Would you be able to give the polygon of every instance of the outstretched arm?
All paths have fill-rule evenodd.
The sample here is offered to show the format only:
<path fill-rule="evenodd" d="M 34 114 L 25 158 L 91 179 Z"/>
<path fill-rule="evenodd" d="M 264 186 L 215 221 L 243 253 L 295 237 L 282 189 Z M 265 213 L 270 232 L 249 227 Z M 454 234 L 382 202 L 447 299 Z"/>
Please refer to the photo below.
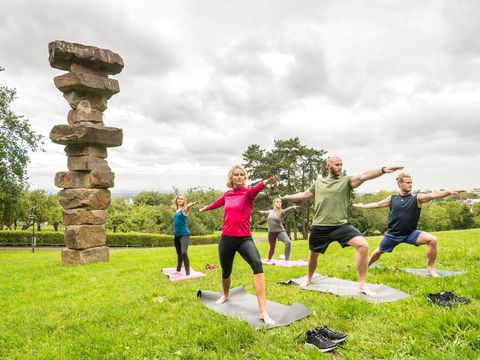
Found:
<path fill-rule="evenodd" d="M 220 207 L 225 205 L 225 198 L 223 195 L 222 197 L 216 200 L 216 201 L 209 205 L 208 205 L 205 206 L 198 211 L 202 212 L 212 210 Z"/>
<path fill-rule="evenodd" d="M 260 191 L 268 185 L 275 182 L 276 180 L 274 176 L 271 177 L 265 180 L 261 181 L 254 186 L 250 188 L 249 189 L 249 195 L 252 200 L 257 196 Z"/>
<path fill-rule="evenodd" d="M 377 202 L 367 203 L 368 204 L 358 203 L 351 205 L 356 208 L 371 209 L 380 208 L 384 208 L 389 206 L 391 201 L 391 196 Z"/>
<path fill-rule="evenodd" d="M 294 205 L 289 207 L 288 207 L 282 210 L 282 214 L 285 214 L 292 210 L 293 210 L 301 207 L 298 205 Z"/>
<path fill-rule="evenodd" d="M 356 188 L 358 187 L 364 182 L 368 180 L 374 179 L 386 173 L 391 173 L 398 170 L 403 169 L 403 166 L 395 165 L 393 166 L 386 166 L 379 169 L 368 170 L 362 174 L 358 175 L 352 177 L 351 182 L 352 188 Z"/>
<path fill-rule="evenodd" d="M 258 212 L 262 214 L 267 215 L 269 214 L 269 210 L 259 210 Z"/>
<path fill-rule="evenodd" d="M 194 202 L 189 203 L 183 208 L 182 213 L 186 216 L 188 216 L 188 213 L 189 209 L 199 203 L 199 201 L 196 201 Z"/>
<path fill-rule="evenodd" d="M 417 201 L 419 204 L 423 204 L 433 200 L 442 198 L 446 197 L 450 195 L 455 195 L 462 192 L 466 192 L 465 191 L 464 189 L 458 189 L 454 190 L 447 190 L 435 192 L 428 194 L 418 194 L 417 197 Z"/>
<path fill-rule="evenodd" d="M 307 191 L 296 193 L 297 194 L 286 195 L 280 198 L 283 200 L 287 200 L 287 201 L 291 200 L 295 201 L 296 200 L 304 200 L 309 199 L 314 197 L 314 193 L 313 193 L 309 190 L 305 190 Z"/>

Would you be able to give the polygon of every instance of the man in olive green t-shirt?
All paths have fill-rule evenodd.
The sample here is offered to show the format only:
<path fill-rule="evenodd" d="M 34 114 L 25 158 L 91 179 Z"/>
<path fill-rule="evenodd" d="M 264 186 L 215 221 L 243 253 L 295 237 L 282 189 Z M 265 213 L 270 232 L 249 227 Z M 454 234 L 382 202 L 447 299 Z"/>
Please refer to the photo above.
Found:
<path fill-rule="evenodd" d="M 361 175 L 351 176 L 342 176 L 342 160 L 337 155 L 327 158 L 328 177 L 319 179 L 306 192 L 283 196 L 281 200 L 302 200 L 315 198 L 315 204 L 313 220 L 309 240 L 310 255 L 309 255 L 307 276 L 302 286 L 306 286 L 310 284 L 317 265 L 317 260 L 320 253 L 324 253 L 331 242 L 338 241 L 342 247 L 353 246 L 357 251 L 356 264 L 359 281 L 359 291 L 364 294 L 372 296 L 376 295 L 366 285 L 368 266 L 368 244 L 360 232 L 348 223 L 347 214 L 350 199 L 353 189 L 358 187 L 364 182 L 378 177 L 386 173 L 391 173 L 404 167 L 402 166 L 391 166 L 367 171 Z"/>

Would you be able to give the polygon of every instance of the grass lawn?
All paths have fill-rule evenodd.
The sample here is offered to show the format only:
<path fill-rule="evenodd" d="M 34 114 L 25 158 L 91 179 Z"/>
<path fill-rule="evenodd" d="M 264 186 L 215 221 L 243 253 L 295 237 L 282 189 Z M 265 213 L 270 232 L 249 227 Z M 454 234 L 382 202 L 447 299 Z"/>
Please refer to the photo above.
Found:
<path fill-rule="evenodd" d="M 200 279 L 172 283 L 159 271 L 163 267 L 173 267 L 176 260 L 174 248 L 132 249 L 110 250 L 110 262 L 71 267 L 61 267 L 59 250 L 38 250 L 33 254 L 27 250 L 0 250 L 0 359 L 306 359 L 317 358 L 352 359 L 478 359 L 480 355 L 480 229 L 436 233 L 439 243 L 438 269 L 468 271 L 466 275 L 434 279 L 417 276 L 398 271 L 396 267 L 424 267 L 425 247 L 400 246 L 391 254 L 385 254 L 378 262 L 387 267 L 370 269 L 369 283 L 382 283 L 411 294 L 410 298 L 391 303 L 374 304 L 357 299 L 337 296 L 277 284 L 277 282 L 305 275 L 306 267 L 290 268 L 264 266 L 268 299 L 287 305 L 297 300 L 313 311 L 310 316 L 287 327 L 258 331 L 241 321 L 215 313 L 204 307 L 196 297 L 197 289 L 220 291 L 221 270 L 202 270 L 206 263 L 218 263 L 217 245 L 192 246 L 189 250 L 192 268 L 208 274 Z M 357 279 L 354 263 L 355 251 L 351 248 L 341 249 L 338 244 L 332 244 L 325 255 L 319 258 L 318 273 L 353 280 Z M 324 354 L 304 346 L 302 332 L 321 324 L 349 334 L 349 339 L 332 353 Z M 449 289 L 472 300 L 470 304 L 446 309 L 427 303 L 426 294 Z M 233 286 L 244 285 L 253 294 L 252 273 L 245 261 L 237 256 L 232 274 Z M 292 259 L 307 259 L 308 245 L 306 241 L 295 241 L 292 245 Z M 380 237 L 368 238 L 371 252 L 378 244 Z M 266 242 L 257 244 L 264 258 L 269 247 Z M 283 251 L 283 243 L 278 243 L 276 257 Z"/>

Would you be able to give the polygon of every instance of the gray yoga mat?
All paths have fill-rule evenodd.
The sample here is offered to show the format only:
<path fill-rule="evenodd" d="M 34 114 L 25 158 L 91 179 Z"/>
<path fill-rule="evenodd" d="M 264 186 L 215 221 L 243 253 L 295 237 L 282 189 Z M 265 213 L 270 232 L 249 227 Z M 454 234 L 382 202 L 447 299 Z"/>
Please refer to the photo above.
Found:
<path fill-rule="evenodd" d="M 285 326 L 295 321 L 310 315 L 310 310 L 306 308 L 302 303 L 295 302 L 290 306 L 288 306 L 267 300 L 267 311 L 271 318 L 277 322 L 273 325 L 267 325 L 258 318 L 259 313 L 257 297 L 246 292 L 243 286 L 230 290 L 229 298 L 225 303 L 218 305 L 214 302 L 221 297 L 223 293 L 199 290 L 197 296 L 201 298 L 202 303 L 207 307 L 216 312 L 228 316 L 232 316 L 245 321 L 253 327 L 258 329 L 263 328 L 273 328 L 281 326 Z"/>
<path fill-rule="evenodd" d="M 369 296 L 359 293 L 358 288 L 358 281 L 352 281 L 325 276 L 314 273 L 311 284 L 306 287 L 303 287 L 303 289 L 330 293 L 335 295 L 344 296 L 351 296 L 360 298 L 367 301 L 376 303 L 397 301 L 410 296 L 410 295 L 398 290 L 389 287 L 385 285 L 377 284 L 367 284 L 369 289 L 376 293 L 376 296 Z M 305 280 L 306 276 L 289 280 L 282 284 L 292 284 L 299 285 Z"/>
<path fill-rule="evenodd" d="M 420 276 L 427 276 L 426 269 L 424 268 L 399 268 L 395 267 L 395 269 L 396 269 Z M 466 274 L 466 271 L 453 271 L 439 270 L 435 269 L 436 273 L 441 277 L 444 277 L 460 275 Z M 370 268 L 387 269 L 388 267 L 380 265 L 375 263 L 370 266 Z"/>
<path fill-rule="evenodd" d="M 466 273 L 465 271 L 454 271 L 436 270 L 435 268 L 435 272 L 441 277 L 445 277 L 458 275 L 462 275 Z M 427 276 L 426 269 L 414 268 L 400 268 L 400 270 L 417 275 L 423 276 Z"/>

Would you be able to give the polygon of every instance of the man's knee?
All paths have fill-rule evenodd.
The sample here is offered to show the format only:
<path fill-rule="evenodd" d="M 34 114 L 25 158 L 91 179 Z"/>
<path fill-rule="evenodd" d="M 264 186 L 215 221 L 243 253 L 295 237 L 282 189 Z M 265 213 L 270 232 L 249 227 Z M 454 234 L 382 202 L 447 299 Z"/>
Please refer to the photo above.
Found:
<path fill-rule="evenodd" d="M 434 236 L 432 234 L 429 240 L 429 246 L 436 247 L 437 247 L 438 241 L 438 239 Z"/>
<path fill-rule="evenodd" d="M 355 247 L 358 252 L 363 254 L 364 253 L 368 254 L 369 248 L 368 242 L 363 238 L 362 239 L 356 242 Z"/>
<path fill-rule="evenodd" d="M 417 241 L 417 245 L 420 245 L 425 244 L 432 247 L 437 247 L 438 241 L 438 239 L 433 235 L 429 233 L 422 232 Z"/>

